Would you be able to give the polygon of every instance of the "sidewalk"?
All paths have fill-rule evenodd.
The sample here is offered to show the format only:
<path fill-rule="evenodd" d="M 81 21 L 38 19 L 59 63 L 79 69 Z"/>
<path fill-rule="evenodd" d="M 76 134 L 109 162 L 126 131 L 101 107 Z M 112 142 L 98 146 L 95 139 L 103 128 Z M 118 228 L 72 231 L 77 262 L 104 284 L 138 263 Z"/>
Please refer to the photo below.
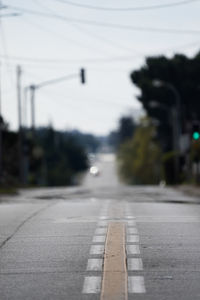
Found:
<path fill-rule="evenodd" d="M 179 185 L 175 187 L 177 190 L 181 191 L 187 195 L 192 196 L 199 197 L 199 201 L 200 199 L 200 186 L 190 185 Z"/>

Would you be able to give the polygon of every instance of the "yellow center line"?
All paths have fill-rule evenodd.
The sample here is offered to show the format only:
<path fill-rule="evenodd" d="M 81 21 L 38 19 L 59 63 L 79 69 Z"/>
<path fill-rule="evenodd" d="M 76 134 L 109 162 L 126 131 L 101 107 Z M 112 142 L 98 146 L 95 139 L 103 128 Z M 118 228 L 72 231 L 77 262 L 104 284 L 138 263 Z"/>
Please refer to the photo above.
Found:
<path fill-rule="evenodd" d="M 115 222 L 109 223 L 106 241 L 104 259 L 104 264 L 101 295 L 101 300 L 128 300 L 127 283 L 127 277 L 128 279 L 127 272 L 126 262 L 125 243 L 125 227 L 124 223 Z"/>

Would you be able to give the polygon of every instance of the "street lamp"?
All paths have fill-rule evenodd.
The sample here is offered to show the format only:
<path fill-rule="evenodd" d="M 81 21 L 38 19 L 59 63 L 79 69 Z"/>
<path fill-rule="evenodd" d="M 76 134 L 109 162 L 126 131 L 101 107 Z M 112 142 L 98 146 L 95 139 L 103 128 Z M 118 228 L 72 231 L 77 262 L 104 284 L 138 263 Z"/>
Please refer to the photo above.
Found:
<path fill-rule="evenodd" d="M 149 102 L 148 105 L 150 108 L 155 109 L 160 109 L 168 111 L 169 110 L 168 106 L 161 103 L 156 102 L 158 101 L 153 100 Z M 157 120 L 157 124 L 160 124 L 160 121 Z"/>
<path fill-rule="evenodd" d="M 160 109 L 164 110 L 168 112 L 170 111 L 170 113 L 172 116 L 172 118 L 169 118 L 170 120 L 173 119 L 173 111 L 166 105 L 162 103 L 158 102 L 154 100 L 153 100 L 149 102 L 148 105 L 150 108 L 155 109 Z"/>
<path fill-rule="evenodd" d="M 180 106 L 181 102 L 180 95 L 178 91 L 172 83 L 171 85 L 171 83 L 159 80 L 153 80 L 153 82 L 152 82 L 154 87 L 166 87 L 170 90 L 171 90 L 174 95 L 174 99 L 176 103 L 176 107 L 180 110 Z"/>
<path fill-rule="evenodd" d="M 175 106 L 172 109 L 172 118 L 173 138 L 173 146 L 175 153 L 175 162 L 174 160 L 175 168 L 175 176 L 176 180 L 178 179 L 179 165 L 179 159 L 180 145 L 181 127 L 180 120 L 180 116 L 181 100 L 180 95 L 178 91 L 173 84 L 172 84 L 168 82 L 157 80 L 153 80 L 152 84 L 153 84 L 154 87 L 159 87 L 157 88 L 165 87 L 173 93 L 174 97 Z"/>
<path fill-rule="evenodd" d="M 162 108 L 167 110 L 168 108 L 169 107 L 165 105 L 157 102 L 157 101 L 152 100 L 152 101 L 149 102 L 149 107 L 154 108 Z"/>

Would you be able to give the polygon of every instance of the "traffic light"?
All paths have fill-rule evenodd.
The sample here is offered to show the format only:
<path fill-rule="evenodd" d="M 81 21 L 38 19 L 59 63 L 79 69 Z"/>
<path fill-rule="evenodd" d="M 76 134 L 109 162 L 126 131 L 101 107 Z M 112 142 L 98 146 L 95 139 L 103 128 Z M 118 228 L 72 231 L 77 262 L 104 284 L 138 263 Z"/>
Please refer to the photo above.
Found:
<path fill-rule="evenodd" d="M 81 83 L 84 84 L 85 84 L 86 81 L 85 76 L 85 69 L 83 68 L 81 69 L 80 70 L 80 75 Z"/>
<path fill-rule="evenodd" d="M 193 140 L 199 140 L 200 138 L 200 123 L 195 123 L 193 124 L 192 125 L 192 136 Z"/>

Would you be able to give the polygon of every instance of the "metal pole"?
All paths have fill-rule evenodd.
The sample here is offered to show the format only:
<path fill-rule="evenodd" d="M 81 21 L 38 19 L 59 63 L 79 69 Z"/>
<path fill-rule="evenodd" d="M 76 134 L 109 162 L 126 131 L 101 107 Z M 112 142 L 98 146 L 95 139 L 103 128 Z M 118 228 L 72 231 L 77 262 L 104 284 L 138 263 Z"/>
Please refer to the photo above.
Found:
<path fill-rule="evenodd" d="M 23 183 L 23 156 L 22 147 L 23 141 L 22 124 L 21 107 L 21 72 L 22 74 L 21 67 L 19 66 L 17 66 L 17 93 L 18 111 L 18 129 L 19 139 L 18 143 L 19 155 L 19 175 L 20 183 Z"/>
<path fill-rule="evenodd" d="M 0 64 L 0 115 L 2 115 L 2 92 L 1 87 L 2 79 L 1 81 L 2 77 L 1 66 L 1 62 Z"/>
<path fill-rule="evenodd" d="M 180 96 L 177 90 L 172 84 L 168 83 L 166 83 L 166 85 L 172 92 L 174 96 L 175 104 L 175 108 L 171 111 L 173 111 L 173 126 L 174 144 L 175 158 L 174 164 L 175 166 L 175 181 L 178 182 L 179 178 L 179 161 L 180 143 L 181 130 L 181 126 L 180 121 L 181 123 L 180 114 L 181 110 L 180 109 L 181 105 L 181 101 Z"/>
<path fill-rule="evenodd" d="M 27 126 L 28 128 L 27 121 L 28 121 L 27 116 L 27 99 L 29 87 L 25 87 L 23 91 L 23 152 L 23 181 L 24 185 L 27 185 L 28 181 L 29 167 L 29 157 L 27 151 L 28 151 L 27 148 Z"/>
<path fill-rule="evenodd" d="M 22 74 L 21 67 L 19 66 L 17 66 L 17 91 L 18 107 L 18 127 L 20 132 L 22 124 L 21 111 L 21 72 Z"/>
<path fill-rule="evenodd" d="M 31 116 L 32 130 L 34 133 L 35 127 L 35 91 L 36 87 L 35 85 L 31 85 L 30 87 L 31 99 L 30 98 L 31 102 Z"/>
<path fill-rule="evenodd" d="M 181 111 L 181 99 L 180 95 L 178 91 L 174 86 L 174 85 L 168 82 L 158 80 L 154 80 L 153 83 L 154 86 L 158 87 L 162 87 L 162 86 L 166 87 L 173 93 L 174 97 L 175 104 L 175 108 L 172 109 L 172 115 L 173 143 L 173 149 L 175 152 L 174 162 L 175 174 L 175 181 L 177 182 L 179 177 L 178 172 L 179 174 L 179 156 L 180 146 L 181 126 L 181 121 L 180 117 Z"/>
<path fill-rule="evenodd" d="M 26 86 L 23 91 L 23 125 L 25 129 L 27 126 L 27 97 L 28 89 Z"/>
<path fill-rule="evenodd" d="M 2 125 L 1 120 L 3 121 L 2 116 L 2 98 L 1 83 L 1 63 L 0 66 L 0 185 L 2 182 L 3 168 L 2 164 L 3 160 L 3 156 L 2 141 L 2 127 L 3 123 Z M 1 1 L 0 3 L 1 5 Z"/>
<path fill-rule="evenodd" d="M 3 149 L 2 145 L 3 147 L 2 136 L 2 127 L 1 125 L 3 124 L 0 124 L 0 184 L 2 183 L 3 167 Z M 1 63 L 0 65 L 0 117 L 2 117 L 2 97 L 1 82 L 2 84 L 1 77 L 2 73 L 1 72 Z M 0 6 L 2 9 L 2 1 L 0 0 Z M 0 26 L 2 25 L 1 22 L 1 18 L 0 21 Z"/>
<path fill-rule="evenodd" d="M 32 131 L 36 130 L 35 129 L 35 93 L 36 89 L 40 89 L 41 88 L 49 85 L 56 84 L 63 81 L 75 78 L 77 77 L 77 74 L 72 74 L 58 78 L 56 78 L 46 81 L 39 83 L 41 84 L 33 85 L 29 86 L 31 95 L 30 97 L 31 105 L 31 113 L 32 127 Z M 84 83 L 85 83 L 85 69 L 82 68 L 80 71 L 81 82 Z"/>
<path fill-rule="evenodd" d="M 177 90 L 172 84 L 168 83 L 165 85 L 172 91 L 174 95 L 175 104 L 176 110 L 175 108 L 176 121 L 175 119 L 176 136 L 177 140 L 176 141 L 176 148 L 178 152 L 180 149 L 180 144 L 181 126 L 181 120 L 180 116 L 181 110 L 181 102 L 180 95 Z"/>

